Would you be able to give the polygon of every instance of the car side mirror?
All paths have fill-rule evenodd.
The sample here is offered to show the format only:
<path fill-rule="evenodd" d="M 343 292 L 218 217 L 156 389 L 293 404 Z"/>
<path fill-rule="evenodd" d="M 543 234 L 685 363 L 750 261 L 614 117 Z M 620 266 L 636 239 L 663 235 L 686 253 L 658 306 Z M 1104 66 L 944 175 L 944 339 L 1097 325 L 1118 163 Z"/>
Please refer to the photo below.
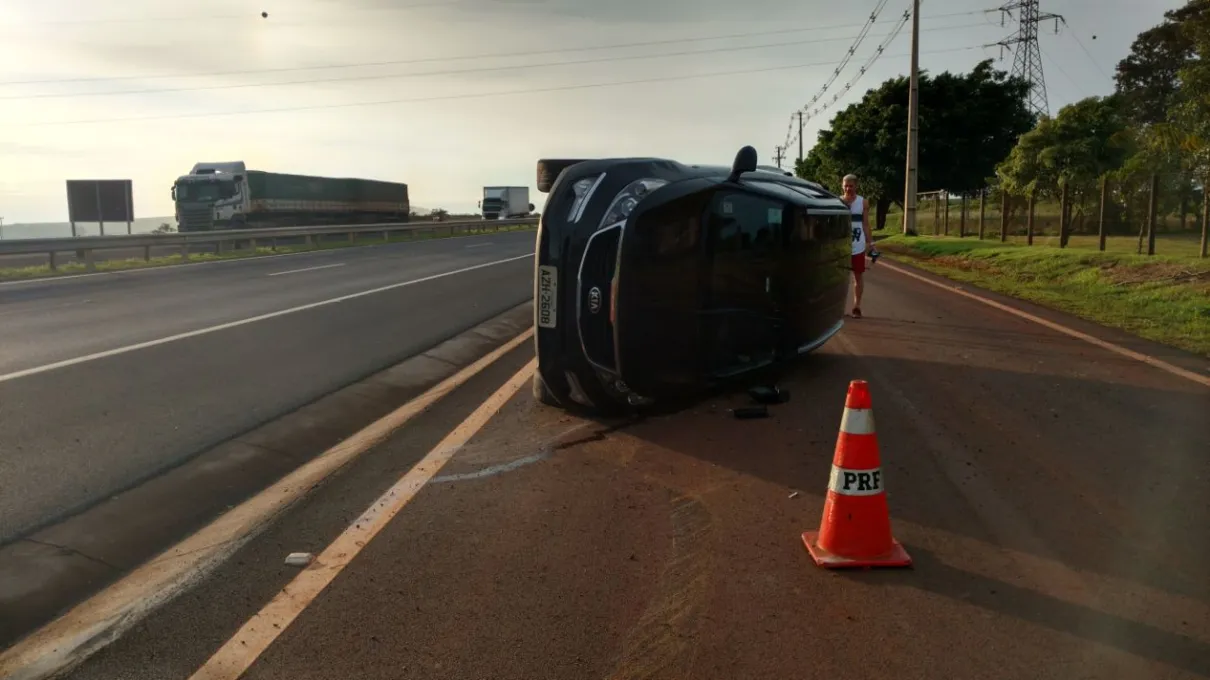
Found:
<path fill-rule="evenodd" d="M 756 171 L 758 162 L 758 155 L 756 149 L 751 146 L 744 146 L 736 154 L 732 167 L 731 173 L 727 180 L 730 182 L 737 182 L 739 178 L 743 173 Z"/>

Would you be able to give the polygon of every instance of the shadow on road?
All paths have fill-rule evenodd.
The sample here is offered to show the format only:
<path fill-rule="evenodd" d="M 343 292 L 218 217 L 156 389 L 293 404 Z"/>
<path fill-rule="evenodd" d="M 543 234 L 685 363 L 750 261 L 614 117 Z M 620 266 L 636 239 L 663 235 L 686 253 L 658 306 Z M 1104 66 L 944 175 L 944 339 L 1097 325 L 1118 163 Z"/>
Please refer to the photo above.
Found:
<path fill-rule="evenodd" d="M 1210 671 L 1210 645 L 1193 638 L 1082 605 L 1073 603 L 1004 581 L 963 570 L 948 564 L 932 552 L 919 546 L 907 544 L 914 563 L 912 572 L 876 571 L 848 573 L 845 577 L 868 584 L 879 584 L 899 588 L 913 588 L 933 593 L 992 612 L 1003 614 L 1043 627 L 1199 674 Z M 1193 622 L 1178 620 L 1172 623 L 1173 627 L 1194 633 Z"/>
<path fill-rule="evenodd" d="M 893 520 L 935 534 L 926 546 L 954 535 L 983 554 L 1004 553 L 1030 563 L 1034 577 L 1081 582 L 1094 599 L 1121 597 L 1121 608 L 1149 595 L 1114 593 L 1120 587 L 1163 590 L 1162 598 L 1188 606 L 1203 620 L 1210 605 L 1210 582 L 1205 577 L 1210 551 L 1204 528 L 1210 524 L 1210 457 L 1205 456 L 1205 401 L 1181 386 L 1169 390 L 1141 388 L 1125 374 L 1117 383 L 1028 371 L 1028 352 L 1012 354 L 1025 371 L 838 352 L 835 344 L 795 366 L 781 383 L 791 394 L 790 403 L 771 407 L 770 419 L 735 420 L 728 410 L 750 402 L 742 391 L 710 396 L 676 414 L 657 416 L 629 425 L 623 434 L 686 456 L 820 498 L 825 491 L 848 381 L 870 380 Z M 1206 671 L 1210 644 L 947 564 L 923 545 L 912 549 L 918 563 L 912 576 L 884 577 L 1187 669 Z M 1190 634 L 1210 635 L 1210 619 L 1183 623 Z M 972 562 L 1005 563 L 1004 558 L 970 555 Z M 805 516 L 804 530 L 820 520 L 817 510 Z M 917 531 L 897 529 L 910 544 Z M 1020 342 L 1020 338 L 1001 338 L 1000 344 Z"/>

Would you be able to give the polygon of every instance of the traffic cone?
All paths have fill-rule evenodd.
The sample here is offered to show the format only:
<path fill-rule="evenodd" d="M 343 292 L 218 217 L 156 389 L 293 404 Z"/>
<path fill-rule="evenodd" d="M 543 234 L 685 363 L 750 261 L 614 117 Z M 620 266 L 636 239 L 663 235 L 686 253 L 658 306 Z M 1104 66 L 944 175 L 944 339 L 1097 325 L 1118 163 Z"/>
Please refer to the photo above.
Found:
<path fill-rule="evenodd" d="M 892 535 L 868 383 L 863 380 L 852 380 L 849 387 L 832 466 L 828 490 L 819 531 L 804 532 L 801 536 L 816 565 L 827 568 L 846 567 L 911 566 L 911 558 Z"/>

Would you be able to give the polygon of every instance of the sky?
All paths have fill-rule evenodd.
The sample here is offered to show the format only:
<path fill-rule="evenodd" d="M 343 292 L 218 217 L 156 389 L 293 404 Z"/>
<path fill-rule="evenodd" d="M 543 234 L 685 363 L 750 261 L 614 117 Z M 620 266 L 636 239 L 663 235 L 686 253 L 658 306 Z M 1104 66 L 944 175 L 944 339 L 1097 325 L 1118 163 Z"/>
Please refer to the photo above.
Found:
<path fill-rule="evenodd" d="M 528 185 L 539 211 L 545 197 L 535 189 L 535 163 L 541 157 L 664 156 L 687 162 L 729 163 L 740 146 L 751 144 L 772 165 L 775 146 L 784 143 L 791 115 L 821 91 L 880 0 L 299 0 L 209 0 L 203 3 L 165 3 L 160 0 L 4 0 L 0 5 L 0 211 L 4 223 L 64 221 L 66 178 L 131 178 L 137 217 L 173 215 L 170 186 L 196 162 L 244 160 L 250 169 L 407 182 L 413 205 L 473 213 L 484 185 Z M 1051 111 L 1086 96 L 1111 93 L 1113 71 L 1137 33 L 1160 22 L 1164 11 L 1184 4 L 1183 0 L 1043 0 L 1042 9 L 1067 18 L 1056 36 L 1052 21 L 1043 26 L 1040 40 Z M 1015 24 L 989 12 L 1004 0 L 925 0 L 921 12 L 921 67 L 931 72 L 965 71 L 984 58 L 1001 58 L 1001 49 L 983 47 L 1013 34 Z M 806 150 L 834 113 L 860 98 L 866 89 L 909 71 L 910 25 L 898 34 L 859 80 L 852 77 L 890 35 L 909 0 L 890 0 L 821 101 L 853 84 L 837 103 L 806 123 Z M 1011 68 L 1010 51 L 998 67 Z"/>

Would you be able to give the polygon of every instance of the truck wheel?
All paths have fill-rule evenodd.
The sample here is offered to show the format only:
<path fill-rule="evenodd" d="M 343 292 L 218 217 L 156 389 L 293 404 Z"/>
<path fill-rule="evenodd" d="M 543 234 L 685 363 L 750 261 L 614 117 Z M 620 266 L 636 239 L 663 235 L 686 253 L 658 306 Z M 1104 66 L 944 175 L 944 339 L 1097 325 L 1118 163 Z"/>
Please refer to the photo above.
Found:
<path fill-rule="evenodd" d="M 537 188 L 539 192 L 548 193 L 560 174 L 566 169 L 579 163 L 584 162 L 590 159 L 540 159 L 537 163 Z"/>

